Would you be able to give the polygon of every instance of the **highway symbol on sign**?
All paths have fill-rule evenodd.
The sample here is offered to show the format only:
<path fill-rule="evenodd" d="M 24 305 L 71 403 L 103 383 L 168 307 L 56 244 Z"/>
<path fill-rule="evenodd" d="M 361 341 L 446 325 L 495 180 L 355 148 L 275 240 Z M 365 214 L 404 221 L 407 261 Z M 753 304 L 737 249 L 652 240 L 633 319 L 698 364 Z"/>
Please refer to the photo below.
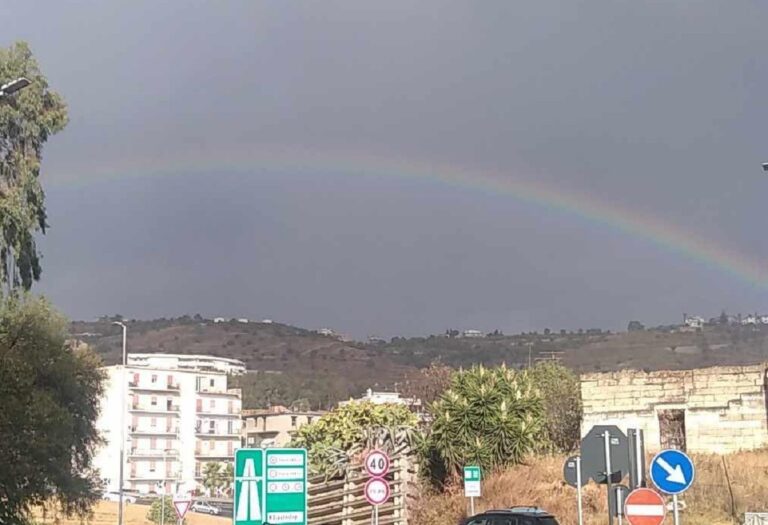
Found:
<path fill-rule="evenodd" d="M 370 478 L 366 484 L 364 490 L 366 499 L 372 506 L 380 505 L 386 502 L 390 496 L 390 488 L 389 484 L 386 480 L 379 478 Z"/>
<path fill-rule="evenodd" d="M 366 455 L 365 462 L 365 468 L 367 473 L 372 477 L 377 478 L 385 476 L 389 472 L 390 464 L 390 460 L 387 454 L 379 450 L 372 450 Z"/>
<path fill-rule="evenodd" d="M 638 488 L 630 493 L 626 498 L 624 506 L 624 514 L 630 525 L 661 525 L 665 518 L 666 510 L 663 498 L 656 492 L 651 489 L 643 488 Z"/>
<path fill-rule="evenodd" d="M 678 450 L 672 449 L 668 449 L 660 452 L 655 456 L 651 462 L 650 473 L 651 478 L 656 487 L 663 492 L 672 495 L 680 494 L 688 489 L 691 485 L 694 479 L 694 467 L 690 458 L 684 453 Z"/>
<path fill-rule="evenodd" d="M 191 499 L 186 499 L 186 498 L 173 499 L 173 505 L 178 516 L 181 521 L 187 512 L 191 504 Z"/>

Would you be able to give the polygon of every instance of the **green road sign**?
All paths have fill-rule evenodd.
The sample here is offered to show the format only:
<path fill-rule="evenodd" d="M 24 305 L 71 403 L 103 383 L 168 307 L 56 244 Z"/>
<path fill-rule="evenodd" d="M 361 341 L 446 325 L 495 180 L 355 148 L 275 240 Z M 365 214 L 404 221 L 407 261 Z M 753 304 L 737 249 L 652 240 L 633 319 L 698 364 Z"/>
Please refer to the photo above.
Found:
<path fill-rule="evenodd" d="M 481 471 L 479 466 L 465 466 L 463 470 L 463 474 L 465 493 L 465 497 L 481 497 Z"/>
<path fill-rule="evenodd" d="M 235 473 L 233 513 L 235 525 L 261 525 L 264 521 L 264 509 L 265 505 L 264 496 L 264 463 L 263 459 L 264 451 L 260 449 L 238 449 L 235 453 Z"/>
<path fill-rule="evenodd" d="M 307 521 L 307 453 L 305 449 L 267 449 L 265 453 L 266 473 L 266 521 L 273 525 L 291 524 L 306 525 Z"/>

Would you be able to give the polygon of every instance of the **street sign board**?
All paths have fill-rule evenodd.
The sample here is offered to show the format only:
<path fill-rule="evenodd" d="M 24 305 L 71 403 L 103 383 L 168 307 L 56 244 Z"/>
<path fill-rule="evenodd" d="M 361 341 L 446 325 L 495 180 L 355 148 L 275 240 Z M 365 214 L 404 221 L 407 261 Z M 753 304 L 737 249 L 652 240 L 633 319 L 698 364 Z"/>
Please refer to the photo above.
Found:
<path fill-rule="evenodd" d="M 463 474 L 465 497 L 481 497 L 481 470 L 479 466 L 465 466 L 463 470 Z"/>
<path fill-rule="evenodd" d="M 563 470 L 565 482 L 573 487 L 577 487 L 578 479 L 577 466 L 582 464 L 579 460 L 577 462 L 578 456 L 572 456 L 567 458 L 564 464 Z M 585 486 L 590 479 L 584 475 L 583 467 L 581 467 L 581 486 Z"/>
<path fill-rule="evenodd" d="M 366 456 L 364 464 L 366 472 L 372 477 L 376 478 L 385 476 L 389 472 L 390 464 L 390 460 L 387 454 L 379 450 L 371 450 Z"/>
<path fill-rule="evenodd" d="M 366 500 L 372 505 L 380 505 L 386 502 L 390 497 L 390 487 L 387 480 L 380 478 L 370 478 L 365 485 L 364 492 Z"/>
<path fill-rule="evenodd" d="M 265 459 L 267 475 L 265 513 L 267 522 L 273 525 L 307 525 L 307 451 L 303 449 L 290 449 L 277 448 L 265 450 Z"/>
<path fill-rule="evenodd" d="M 663 498 L 656 492 L 651 489 L 645 488 L 638 488 L 631 492 L 626 498 L 624 506 L 624 515 L 630 525 L 661 525 L 664 520 L 666 512 Z"/>
<path fill-rule="evenodd" d="M 583 478 L 592 479 L 598 483 L 607 483 L 607 478 L 605 472 L 605 449 L 604 432 L 608 431 L 610 435 L 611 467 L 612 473 L 611 482 L 619 482 L 630 472 L 629 451 L 627 436 L 615 425 L 594 425 L 582 439 L 580 450 Z"/>
<path fill-rule="evenodd" d="M 235 525 L 261 525 L 265 521 L 263 512 L 264 506 L 264 449 L 239 449 L 235 451 L 233 516 Z"/>
<path fill-rule="evenodd" d="M 663 492 L 672 495 L 680 494 L 688 489 L 693 482 L 695 473 L 694 466 L 690 458 L 683 452 L 673 449 L 668 449 L 660 452 L 655 456 L 651 462 L 650 472 L 651 478 L 656 487 Z"/>
<path fill-rule="evenodd" d="M 182 497 L 178 497 L 173 499 L 173 505 L 179 519 L 182 520 L 189 509 L 191 505 L 191 499 Z"/>

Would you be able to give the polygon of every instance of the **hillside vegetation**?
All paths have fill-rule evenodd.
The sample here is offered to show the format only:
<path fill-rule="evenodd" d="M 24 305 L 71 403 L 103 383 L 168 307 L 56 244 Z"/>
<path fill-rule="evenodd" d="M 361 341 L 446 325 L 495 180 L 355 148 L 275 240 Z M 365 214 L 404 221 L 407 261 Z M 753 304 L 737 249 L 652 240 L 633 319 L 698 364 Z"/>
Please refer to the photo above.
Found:
<path fill-rule="evenodd" d="M 436 361 L 455 368 L 479 364 L 491 366 L 505 363 L 511 367 L 521 367 L 532 361 L 559 352 L 563 363 L 577 372 L 607 371 L 631 368 L 652 370 L 692 368 L 728 364 L 750 364 L 768 360 L 768 329 L 764 327 L 725 325 L 708 326 L 700 331 L 677 332 L 666 329 L 613 333 L 592 330 L 575 332 L 531 333 L 506 336 L 499 334 L 481 338 L 437 336 L 410 338 L 393 338 L 390 342 L 378 343 L 345 342 L 307 330 L 277 323 L 215 323 L 200 316 L 130 322 L 128 352 L 159 352 L 203 354 L 242 359 L 249 369 L 259 373 L 239 379 L 244 387 L 244 403 L 248 407 L 290 403 L 300 400 L 317 409 L 331 406 L 338 400 L 360 395 L 367 388 L 401 388 L 421 369 Z M 110 324 L 109 318 L 93 322 L 74 322 L 71 328 L 72 334 L 95 347 L 107 364 L 115 364 L 120 360 L 121 341 L 119 328 Z"/>

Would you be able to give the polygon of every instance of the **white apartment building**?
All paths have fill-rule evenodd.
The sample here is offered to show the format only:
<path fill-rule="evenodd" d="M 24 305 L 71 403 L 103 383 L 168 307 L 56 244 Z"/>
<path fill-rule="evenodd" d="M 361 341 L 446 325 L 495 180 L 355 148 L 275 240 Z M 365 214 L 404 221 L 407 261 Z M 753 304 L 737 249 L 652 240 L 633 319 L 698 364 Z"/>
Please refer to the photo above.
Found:
<path fill-rule="evenodd" d="M 163 492 L 168 493 L 203 493 L 202 476 L 203 466 L 209 462 L 227 463 L 233 460 L 235 451 L 240 445 L 241 423 L 241 391 L 227 389 L 227 374 L 218 371 L 130 365 L 124 369 L 119 365 L 105 368 L 107 375 L 97 426 L 105 442 L 96 454 L 95 465 L 99 470 L 108 490 L 118 490 L 119 472 L 121 385 L 125 401 L 125 432 L 124 489 L 141 493 Z"/>
<path fill-rule="evenodd" d="M 338 403 L 338 406 L 344 406 L 350 403 L 359 402 L 369 402 L 376 405 L 385 404 L 392 404 L 405 405 L 411 407 L 420 407 L 422 402 L 418 399 L 404 398 L 397 392 L 374 391 L 369 388 L 364 395 L 356 399 L 351 399 L 347 401 L 342 401 Z"/>
<path fill-rule="evenodd" d="M 208 370 L 222 372 L 228 374 L 241 374 L 246 372 L 246 367 L 243 361 L 236 359 L 203 355 L 185 354 L 150 353 L 133 353 L 127 355 L 127 364 L 135 367 L 158 368 L 189 370 Z"/>

